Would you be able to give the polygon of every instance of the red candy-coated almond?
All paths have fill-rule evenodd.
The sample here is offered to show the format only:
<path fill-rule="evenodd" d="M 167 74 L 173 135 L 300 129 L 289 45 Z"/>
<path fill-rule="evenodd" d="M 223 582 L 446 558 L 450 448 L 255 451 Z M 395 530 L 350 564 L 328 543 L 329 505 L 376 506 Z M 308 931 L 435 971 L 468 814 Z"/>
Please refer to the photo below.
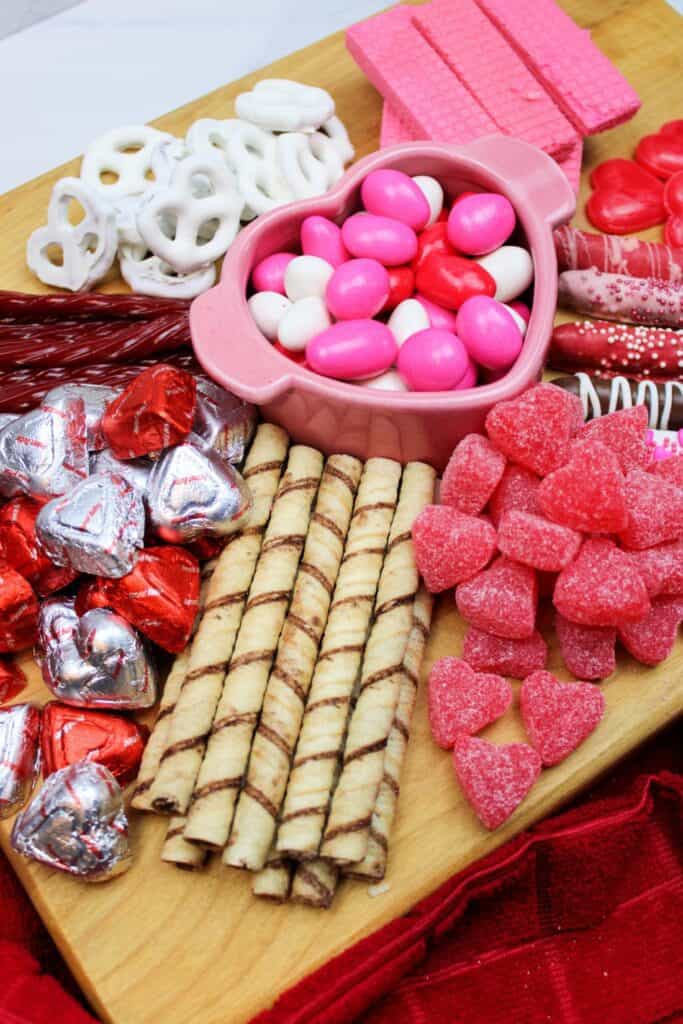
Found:
<path fill-rule="evenodd" d="M 648 411 L 644 405 L 638 405 L 628 409 L 619 410 L 605 416 L 598 417 L 585 425 L 579 432 L 576 438 L 577 442 L 586 441 L 598 441 L 613 451 L 618 457 L 622 471 L 626 473 L 633 469 L 647 467 L 651 458 L 646 439 L 648 424 Z"/>
<path fill-rule="evenodd" d="M 388 297 L 381 311 L 382 312 L 390 312 L 406 299 L 411 298 L 414 292 L 415 284 L 415 278 L 413 268 L 406 265 L 404 266 L 390 267 L 386 268 L 389 277 L 390 289 Z"/>
<path fill-rule="evenodd" d="M 459 583 L 472 577 L 491 560 L 496 546 L 496 532 L 487 520 L 465 515 L 448 506 L 430 505 L 423 510 L 413 524 L 412 534 L 417 566 L 428 589 L 433 593 L 449 589 Z"/>
<path fill-rule="evenodd" d="M 488 439 L 479 434 L 470 434 L 463 438 L 455 448 L 442 477 L 440 496 L 441 501 L 466 514 L 475 515 L 483 510 L 500 481 L 506 464 L 505 458 L 496 450 Z"/>
<path fill-rule="evenodd" d="M 605 702 L 601 690 L 590 682 L 561 683 L 549 672 L 539 671 L 531 674 L 523 683 L 520 694 L 521 711 L 525 729 L 533 746 L 539 753 L 546 767 L 558 764 L 580 745 L 597 726 L 604 714 Z"/>
<path fill-rule="evenodd" d="M 50 702 L 44 706 L 41 735 L 41 748 L 45 775 L 82 760 L 94 761 L 106 766 L 123 788 L 136 777 L 148 735 L 148 729 L 133 720 L 116 714 L 67 706 L 56 702 Z"/>
<path fill-rule="evenodd" d="M 625 482 L 616 454 L 600 442 L 591 442 L 576 445 L 569 462 L 546 477 L 539 486 L 538 501 L 544 515 L 556 522 L 576 530 L 611 533 L 624 529 L 628 521 L 625 496 Z"/>
<path fill-rule="evenodd" d="M 501 552 L 508 557 L 531 567 L 546 572 L 558 572 L 575 558 L 583 539 L 580 533 L 538 516 L 524 512 L 512 510 L 504 515 L 498 527 L 498 546 Z"/>
<path fill-rule="evenodd" d="M 548 648 L 541 634 L 536 631 L 528 639 L 518 640 L 498 637 L 469 626 L 464 641 L 462 659 L 478 672 L 492 672 L 522 680 L 534 670 L 546 668 Z"/>
<path fill-rule="evenodd" d="M 499 403 L 493 407 L 486 417 L 486 432 L 496 448 L 511 460 L 520 464 L 540 476 L 544 476 L 563 465 L 567 461 L 571 439 L 583 423 L 583 407 L 578 397 L 550 384 L 539 384 L 517 398 Z"/>
<path fill-rule="evenodd" d="M 661 595 L 683 595 L 683 538 L 675 541 L 647 549 L 630 551 L 629 555 L 638 572 L 642 577 L 650 597 Z"/>
<path fill-rule="evenodd" d="M 523 639 L 531 637 L 534 631 L 538 596 L 537 582 L 534 570 L 501 556 L 489 568 L 478 573 L 475 577 L 459 586 L 456 593 L 456 601 L 459 612 L 467 622 L 479 629 L 512 639 Z"/>
<path fill-rule="evenodd" d="M 640 663 L 650 666 L 654 666 L 665 660 L 671 652 L 675 643 L 679 625 L 683 617 L 683 604 L 680 598 L 670 597 L 653 598 L 652 606 L 647 615 L 638 622 L 622 623 L 618 629 L 619 639 L 628 652 Z"/>
<path fill-rule="evenodd" d="M 477 673 L 465 662 L 455 657 L 446 657 L 436 662 L 430 672 L 428 701 L 430 726 L 435 742 L 444 749 L 452 748 L 458 733 L 475 734 L 503 714 L 511 704 L 513 695 L 510 684 L 501 675 Z"/>
<path fill-rule="evenodd" d="M 641 470 L 634 470 L 626 476 L 625 493 L 628 515 L 628 525 L 619 534 L 622 544 L 628 548 L 641 549 L 648 548 L 683 537 L 683 491 L 664 478 Z"/>
<path fill-rule="evenodd" d="M 415 274 L 419 268 L 429 255 L 433 253 L 440 255 L 456 254 L 456 250 L 451 245 L 447 238 L 447 226 L 446 221 L 438 221 L 424 229 L 418 234 L 418 246 L 417 253 L 412 262 L 412 269 Z"/>
<path fill-rule="evenodd" d="M 588 680 L 601 680 L 610 676 L 616 669 L 615 651 L 616 641 L 616 629 L 611 627 L 587 626 L 571 622 L 558 612 L 555 617 L 555 628 L 563 660 L 568 670 L 577 678 Z"/>
<path fill-rule="evenodd" d="M 494 527 L 498 526 L 505 512 L 512 510 L 517 510 L 540 515 L 540 509 L 537 498 L 537 494 L 541 479 L 525 467 L 512 463 L 507 463 L 500 482 L 491 498 L 489 505 L 489 511 Z"/>
<path fill-rule="evenodd" d="M 191 374 L 168 365 L 159 364 L 141 372 L 108 407 L 102 421 L 103 433 L 116 458 L 129 459 L 161 451 L 184 440 L 191 430 L 195 412 L 196 386 L 194 378 Z"/>
<path fill-rule="evenodd" d="M 465 795 L 482 824 L 489 830 L 497 828 L 506 821 L 523 800 L 539 776 L 542 766 L 541 758 L 531 746 L 521 743 L 498 746 L 481 739 L 462 734 L 457 737 L 454 747 L 453 760 L 456 775 Z"/>
<path fill-rule="evenodd" d="M 584 543 L 576 559 L 559 574 L 554 591 L 553 602 L 558 611 L 571 621 L 579 624 L 595 626 L 617 626 L 626 621 L 635 621 L 642 618 L 649 610 L 649 600 L 645 584 L 629 557 L 628 553 L 617 548 L 612 540 L 593 537 Z"/>
<path fill-rule="evenodd" d="M 465 300 L 476 295 L 495 296 L 496 286 L 494 279 L 485 269 L 475 262 L 455 254 L 430 253 L 420 264 L 416 272 L 416 287 L 419 292 L 432 301 L 450 310 L 458 310 Z"/>

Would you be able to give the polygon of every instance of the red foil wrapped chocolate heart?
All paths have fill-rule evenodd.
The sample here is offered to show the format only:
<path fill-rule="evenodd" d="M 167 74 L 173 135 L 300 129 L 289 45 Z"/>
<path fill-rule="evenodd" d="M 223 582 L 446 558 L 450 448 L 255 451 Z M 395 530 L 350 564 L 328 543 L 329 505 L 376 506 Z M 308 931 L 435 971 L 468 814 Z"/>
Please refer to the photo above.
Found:
<path fill-rule="evenodd" d="M 81 613 L 92 607 L 109 607 L 125 618 L 142 633 L 165 650 L 178 653 L 187 645 L 198 609 L 200 574 L 198 560 L 190 553 L 178 546 L 144 548 L 140 553 L 134 570 L 117 580 L 99 577 L 95 583 L 87 586 L 77 602 L 77 610 Z"/>
<path fill-rule="evenodd" d="M 41 716 L 39 708 L 32 704 L 20 704 L 0 711 L 0 819 L 10 816 L 27 801 L 34 784 L 38 767 L 38 748 Z"/>
<path fill-rule="evenodd" d="M 666 218 L 663 200 L 663 184 L 658 178 L 633 161 L 615 157 L 600 164 L 591 172 L 590 183 L 594 190 L 586 205 L 586 213 L 591 223 L 601 231 L 616 234 L 627 234 L 663 223 Z"/>
<path fill-rule="evenodd" d="M 18 496 L 5 504 L 0 510 L 0 554 L 11 568 L 28 580 L 40 596 L 46 596 L 72 582 L 78 574 L 72 568 L 55 566 L 39 545 L 36 534 L 36 519 L 43 503 L 24 496 Z"/>
<path fill-rule="evenodd" d="M 24 672 L 17 664 L 10 660 L 0 658 L 0 704 L 6 703 L 12 700 L 24 689 L 27 684 L 27 680 Z"/>
<path fill-rule="evenodd" d="M 41 747 L 43 762 L 43 772 L 45 776 L 81 760 L 92 761 L 105 766 L 117 780 L 123 788 L 136 777 L 149 732 L 147 728 L 130 719 L 119 715 L 87 709 L 78 709 L 56 702 L 50 702 L 44 706 L 41 736 Z"/>
<path fill-rule="evenodd" d="M 194 420 L 196 403 L 196 386 L 194 378 L 190 373 L 165 364 L 158 364 L 141 372 L 108 407 L 102 420 L 102 428 L 107 443 L 117 458 L 128 459 L 157 453 L 184 440 L 190 432 Z"/>
<path fill-rule="evenodd" d="M 22 650 L 33 645 L 37 635 L 39 605 L 35 594 L 30 584 L 16 571 L 5 565 L 0 570 L 0 653 L 4 653 Z"/>

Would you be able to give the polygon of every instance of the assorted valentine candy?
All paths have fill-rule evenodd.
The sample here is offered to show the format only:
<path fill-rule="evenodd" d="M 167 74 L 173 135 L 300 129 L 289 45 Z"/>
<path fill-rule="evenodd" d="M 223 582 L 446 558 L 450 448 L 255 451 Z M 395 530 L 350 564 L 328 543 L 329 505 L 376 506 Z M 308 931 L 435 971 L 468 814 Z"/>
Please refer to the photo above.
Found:
<path fill-rule="evenodd" d="M 105 385 L 87 384 L 66 384 L 50 390 L 45 396 L 41 405 L 45 408 L 58 408 L 70 400 L 82 398 L 84 406 L 86 425 L 86 441 L 88 450 L 92 452 L 103 449 L 106 444 L 102 430 L 102 421 L 107 405 L 115 399 L 120 392 L 116 389 Z"/>
<path fill-rule="evenodd" d="M 537 670 L 525 679 L 520 692 L 521 713 L 525 729 L 533 746 L 537 750 L 546 766 L 558 764 L 583 742 L 597 726 L 604 714 L 605 700 L 600 688 L 586 682 L 562 683 L 549 672 Z"/>
<path fill-rule="evenodd" d="M 525 391 L 519 398 L 498 403 L 488 414 L 486 420 L 486 432 L 496 448 L 509 459 L 542 476 L 560 467 L 567 459 L 571 439 L 583 423 L 583 412 L 579 399 L 550 385 L 542 384 Z"/>
<path fill-rule="evenodd" d="M 49 866 L 92 882 L 104 881 L 126 871 L 131 862 L 128 837 L 128 822 L 124 811 L 122 789 L 107 767 L 88 761 L 80 761 L 50 775 L 33 801 L 16 819 L 11 836 L 12 847 L 15 851 Z"/>
<path fill-rule="evenodd" d="M 118 715 L 86 709 L 79 709 L 55 702 L 48 702 L 42 710 L 41 746 L 43 773 L 47 776 L 79 761 L 94 761 L 108 769 L 123 788 L 136 777 L 148 734 L 148 730 L 131 719 Z"/>
<path fill-rule="evenodd" d="M 33 788 L 38 770 L 39 757 L 40 711 L 34 704 L 18 704 L 0 711 L 0 819 L 10 816 L 26 802 Z"/>
<path fill-rule="evenodd" d="M 476 672 L 462 659 L 447 657 L 436 662 L 430 671 L 428 700 L 430 728 L 435 742 L 445 750 L 452 747 L 459 733 L 475 734 L 502 715 L 512 703 L 512 687 L 502 676 L 489 673 Z"/>
<path fill-rule="evenodd" d="M 277 252 L 260 260 L 252 270 L 248 305 L 257 328 L 284 354 L 301 353 L 303 365 L 321 375 L 369 386 L 380 377 L 383 390 L 441 391 L 470 389 L 508 371 L 522 350 L 527 319 L 506 303 L 516 299 L 533 284 L 533 261 L 525 247 L 505 244 L 517 224 L 513 207 L 504 196 L 493 193 L 464 193 L 454 198 L 449 215 L 445 209 L 442 184 L 428 176 L 412 177 L 391 168 L 371 171 L 361 184 L 360 197 L 364 208 L 338 223 L 314 214 L 303 221 L 300 233 L 302 256 L 294 252 Z M 399 375 L 384 376 L 396 365 Z"/>

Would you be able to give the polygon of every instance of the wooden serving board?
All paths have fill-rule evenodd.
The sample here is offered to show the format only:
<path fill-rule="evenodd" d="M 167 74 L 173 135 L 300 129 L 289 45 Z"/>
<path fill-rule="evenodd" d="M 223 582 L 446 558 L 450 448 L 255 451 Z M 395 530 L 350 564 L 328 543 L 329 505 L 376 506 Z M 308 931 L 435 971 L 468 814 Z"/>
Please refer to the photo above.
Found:
<path fill-rule="evenodd" d="M 251 895 L 249 878 L 215 863 L 203 874 L 188 874 L 158 860 L 166 821 L 132 813 L 131 830 L 136 862 L 126 875 L 106 885 L 88 886 L 15 856 L 9 848 L 9 822 L 0 827 L 0 840 L 30 896 L 94 1008 L 104 1021 L 120 1024 L 240 1024 L 273 1002 L 278 994 L 365 935 L 405 911 L 452 875 L 551 812 L 683 710 L 683 641 L 662 666 L 651 671 L 622 656 L 616 675 L 603 685 L 608 707 L 604 720 L 587 742 L 561 765 L 545 772 L 529 796 L 505 826 L 491 835 L 478 824 L 455 783 L 448 754 L 436 748 L 429 736 L 423 686 L 404 772 L 398 818 L 392 842 L 386 892 L 373 898 L 364 884 L 344 882 L 330 911 L 260 902 Z M 564 0 L 566 11 L 592 32 L 597 43 L 620 66 L 643 100 L 643 110 L 632 122 L 585 143 L 582 210 L 588 169 L 610 155 L 628 155 L 639 137 L 682 112 L 673 105 L 680 94 L 680 19 L 663 0 Z M 377 147 L 381 100 L 346 53 L 341 32 L 159 119 L 158 126 L 182 135 L 192 119 L 231 116 L 234 96 L 264 75 L 295 78 L 330 89 L 360 156 Z M 41 287 L 25 268 L 24 252 L 27 235 L 43 221 L 51 185 L 61 175 L 79 172 L 75 161 L 0 198 L 0 286 L 34 292 Z M 450 595 L 440 601 L 422 677 L 439 656 L 460 653 L 463 628 Z M 524 738 L 516 709 L 485 732 L 495 742 Z M 29 656 L 22 659 L 31 681 L 29 696 L 43 702 L 48 695 Z M 549 667 L 567 678 L 556 654 Z M 107 290 L 120 289 L 119 279 L 107 283 Z M 587 225 L 581 212 L 574 223 Z"/>

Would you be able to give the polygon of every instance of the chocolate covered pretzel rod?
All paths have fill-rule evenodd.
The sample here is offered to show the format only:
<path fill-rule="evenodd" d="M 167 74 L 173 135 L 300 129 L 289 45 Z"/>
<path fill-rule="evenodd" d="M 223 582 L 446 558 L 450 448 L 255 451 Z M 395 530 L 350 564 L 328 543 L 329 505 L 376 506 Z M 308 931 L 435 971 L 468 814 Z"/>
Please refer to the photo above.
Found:
<path fill-rule="evenodd" d="M 574 370 L 580 368 L 591 368 L 607 374 L 625 373 L 634 377 L 663 378 L 680 378 L 683 372 L 683 333 L 655 327 L 637 327 L 603 321 L 577 321 L 556 326 L 553 332 L 548 360 L 549 365 L 557 369 Z"/>
<path fill-rule="evenodd" d="M 298 864 L 292 883 L 291 896 L 292 901 L 298 903 L 322 909 L 327 909 L 331 906 L 339 877 L 339 873 L 336 866 L 320 859 L 317 859 Z"/>
<path fill-rule="evenodd" d="M 364 466 L 318 660 L 316 664 L 281 815 L 276 844 L 277 850 L 298 859 L 316 857 L 319 846 L 344 737 L 353 690 L 361 663 L 390 527 L 394 514 L 401 469 L 398 463 L 383 458 L 370 458 Z"/>
<path fill-rule="evenodd" d="M 268 680 L 260 721 L 254 737 L 246 780 L 237 805 L 231 836 L 223 857 L 225 864 L 257 870 L 263 867 L 275 834 L 277 819 L 284 795 L 321 637 L 323 633 L 338 572 L 362 466 L 360 460 L 344 455 L 332 455 L 326 462 L 287 616 L 279 641 L 277 655 Z"/>
<path fill-rule="evenodd" d="M 588 232 L 563 224 L 553 232 L 559 272 L 593 268 L 611 274 L 618 274 L 641 278 L 654 278 L 661 281 L 683 284 L 683 248 L 673 248 L 661 243 L 644 241 L 634 237 L 609 235 Z"/>
<path fill-rule="evenodd" d="M 429 634 L 433 602 L 432 596 L 423 585 L 416 595 L 413 610 L 413 623 L 403 661 L 399 700 L 387 744 L 382 779 L 370 825 L 367 849 L 363 860 L 345 869 L 344 875 L 363 880 L 380 880 L 385 876 L 388 854 L 389 840 L 395 816 L 400 789 L 400 778 L 407 747 L 419 682 L 420 670 Z"/>
<path fill-rule="evenodd" d="M 683 327 L 683 285 L 653 278 L 641 278 L 619 274 L 606 273 L 595 269 L 565 271 L 558 276 L 558 304 L 564 308 L 576 311 L 581 314 L 637 324 L 675 328 Z"/>
<path fill-rule="evenodd" d="M 324 458 L 316 449 L 299 445 L 292 448 L 275 500 L 222 692 L 216 711 L 206 752 L 195 786 L 184 837 L 212 848 L 222 848 L 228 840 L 237 799 L 246 772 L 253 737 L 259 718 L 272 661 L 276 651 L 308 529 L 312 505 L 321 479 Z"/>
<path fill-rule="evenodd" d="M 245 463 L 243 475 L 252 492 L 253 508 L 249 523 L 243 531 L 230 536 L 218 560 L 207 597 L 205 610 L 192 645 L 188 670 L 169 727 L 169 743 L 162 757 L 158 773 L 151 790 L 152 806 L 162 813 L 182 814 L 186 813 L 202 760 L 240 623 L 244 606 L 260 552 L 263 534 L 270 515 L 288 445 L 288 437 L 282 429 L 270 424 L 260 424 Z"/>
<path fill-rule="evenodd" d="M 683 427 L 683 382 L 676 380 L 657 381 L 653 380 L 637 380 L 623 376 L 615 376 L 607 379 L 589 375 L 583 371 L 571 376 L 556 378 L 551 383 L 578 396 L 583 404 L 584 417 L 588 420 L 636 405 L 645 405 L 649 415 L 649 427 L 653 429 L 678 431 Z"/>
<path fill-rule="evenodd" d="M 285 902 L 289 895 L 294 869 L 293 863 L 277 854 L 273 854 L 268 860 L 265 866 L 254 874 L 252 886 L 253 895 L 279 903 Z"/>
<path fill-rule="evenodd" d="M 341 865 L 357 863 L 364 858 L 367 847 L 370 823 L 382 779 L 386 748 L 397 708 L 403 676 L 403 661 L 413 623 L 413 606 L 419 583 L 411 533 L 413 523 L 424 507 L 434 499 L 435 471 L 427 464 L 415 462 L 407 465 L 403 473 L 398 504 L 390 532 L 386 556 L 379 581 L 371 631 L 366 646 L 357 701 L 350 719 L 341 772 L 334 794 L 321 848 L 321 856 Z"/>

